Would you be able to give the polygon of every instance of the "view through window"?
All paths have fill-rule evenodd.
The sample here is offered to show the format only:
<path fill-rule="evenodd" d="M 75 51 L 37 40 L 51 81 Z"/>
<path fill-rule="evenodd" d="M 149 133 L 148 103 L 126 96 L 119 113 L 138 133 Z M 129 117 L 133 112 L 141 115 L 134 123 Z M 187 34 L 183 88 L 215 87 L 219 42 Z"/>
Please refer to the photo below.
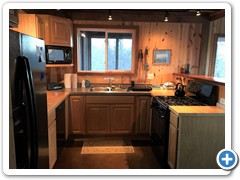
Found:
<path fill-rule="evenodd" d="M 134 40 L 135 34 L 134 30 L 122 29 L 118 32 L 115 28 L 114 32 L 104 29 L 78 29 L 79 36 L 78 47 L 78 71 L 93 71 L 97 72 L 114 71 L 132 71 L 133 66 L 132 61 L 133 63 L 134 45 Z"/>
<path fill-rule="evenodd" d="M 217 77 L 221 78 L 225 78 L 225 37 L 218 37 L 217 41 L 216 56 L 215 65 L 214 76 Z"/>

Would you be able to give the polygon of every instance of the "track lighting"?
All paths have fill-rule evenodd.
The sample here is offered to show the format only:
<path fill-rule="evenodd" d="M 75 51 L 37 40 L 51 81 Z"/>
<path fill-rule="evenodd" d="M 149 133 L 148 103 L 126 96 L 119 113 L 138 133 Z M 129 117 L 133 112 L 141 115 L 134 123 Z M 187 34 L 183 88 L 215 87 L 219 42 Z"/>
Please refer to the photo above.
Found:
<path fill-rule="evenodd" d="M 201 16 L 201 14 L 200 10 L 197 10 L 196 12 L 196 16 Z"/>
<path fill-rule="evenodd" d="M 166 12 L 164 20 L 166 22 L 168 22 L 168 12 Z"/>
<path fill-rule="evenodd" d="M 110 20 L 112 20 L 111 11 L 112 10 L 109 10 L 109 13 L 108 20 L 112 21 Z"/>

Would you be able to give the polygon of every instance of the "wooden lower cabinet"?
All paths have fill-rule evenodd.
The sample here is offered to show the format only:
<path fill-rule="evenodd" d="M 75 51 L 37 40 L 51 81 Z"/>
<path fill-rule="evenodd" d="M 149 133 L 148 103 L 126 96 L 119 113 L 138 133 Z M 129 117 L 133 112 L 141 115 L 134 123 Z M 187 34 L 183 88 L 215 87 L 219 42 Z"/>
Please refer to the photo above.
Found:
<path fill-rule="evenodd" d="M 172 169 L 176 168 L 176 161 L 177 145 L 177 131 L 178 131 L 176 127 L 172 124 L 170 122 L 169 131 L 169 140 L 168 159 L 168 163 L 171 169 L 172 167 Z"/>
<path fill-rule="evenodd" d="M 134 96 L 86 96 L 86 109 L 85 113 L 86 113 L 87 134 L 126 134 L 131 133 L 133 132 L 134 122 Z"/>
<path fill-rule="evenodd" d="M 136 96 L 136 100 L 135 98 L 136 104 L 135 102 L 136 110 L 136 122 L 135 120 L 136 128 L 136 133 L 139 134 L 150 134 L 150 130 L 151 114 L 151 108 L 150 110 L 151 102 L 151 97 L 149 96 Z"/>
<path fill-rule="evenodd" d="M 217 155 L 220 150 L 224 149 L 225 145 L 225 116 L 217 114 L 189 114 L 176 114 L 171 111 L 170 114 L 169 138 L 168 159 L 168 163 L 171 168 L 182 169 L 217 169 L 221 168 L 217 165 L 216 158 Z"/>
<path fill-rule="evenodd" d="M 56 128 L 56 119 L 50 126 L 48 129 L 48 133 L 49 145 L 49 168 L 51 169 L 53 168 L 55 163 L 57 159 L 57 143 Z"/>
<path fill-rule="evenodd" d="M 151 111 L 150 107 L 151 101 L 151 96 L 103 96 L 83 96 L 72 95 L 70 98 L 70 116 L 72 124 L 72 133 L 75 134 L 130 134 L 134 133 L 143 134 L 150 134 L 150 128 Z"/>
<path fill-rule="evenodd" d="M 123 134 L 132 133 L 133 131 L 133 125 L 134 109 L 134 105 L 129 104 L 125 105 L 124 104 L 122 105 L 111 105 L 111 121 L 110 119 L 111 133 L 114 134 Z"/>
<path fill-rule="evenodd" d="M 110 109 L 109 105 L 99 104 L 87 104 L 86 107 L 86 116 L 87 130 L 87 134 L 108 134 L 109 132 L 110 113 Z"/>
<path fill-rule="evenodd" d="M 71 129 L 73 134 L 85 134 L 85 129 L 86 131 L 85 124 L 85 97 L 83 96 L 70 96 L 70 110 L 71 126 L 70 130 Z"/>

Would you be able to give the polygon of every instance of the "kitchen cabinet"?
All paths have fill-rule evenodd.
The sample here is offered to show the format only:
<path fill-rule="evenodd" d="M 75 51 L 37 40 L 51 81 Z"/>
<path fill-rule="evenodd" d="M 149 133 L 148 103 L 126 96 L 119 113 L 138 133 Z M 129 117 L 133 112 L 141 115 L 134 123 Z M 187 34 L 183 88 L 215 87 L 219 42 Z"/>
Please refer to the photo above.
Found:
<path fill-rule="evenodd" d="M 45 38 L 44 36 L 45 44 L 48 45 L 61 46 L 65 46 L 72 47 L 73 42 L 72 41 L 73 35 L 72 31 L 73 31 L 72 25 L 72 21 L 69 19 L 55 16 L 47 15 L 39 15 L 44 19 L 45 25 Z"/>
<path fill-rule="evenodd" d="M 12 29 L 21 33 L 23 33 L 37 38 L 44 39 L 45 35 L 45 24 L 43 20 L 39 15 L 33 14 L 27 14 L 19 13 L 19 22 L 18 27 L 16 27 L 12 28 Z"/>
<path fill-rule="evenodd" d="M 48 133 L 49 149 L 49 168 L 53 168 L 54 165 L 57 159 L 57 140 L 56 123 L 56 115 L 55 111 L 52 111 L 48 116 Z"/>
<path fill-rule="evenodd" d="M 110 106 L 107 104 L 87 104 L 86 107 L 86 118 L 87 130 L 87 134 L 108 134 L 110 133 L 109 129 L 110 117 Z"/>
<path fill-rule="evenodd" d="M 217 164 L 216 159 L 217 153 L 225 147 L 225 135 L 224 131 L 225 127 L 225 119 L 224 115 L 217 114 L 199 113 L 196 114 L 192 113 L 178 114 L 171 111 L 170 114 L 170 121 L 168 157 L 168 163 L 171 168 L 184 169 L 216 169 L 220 167 Z"/>
<path fill-rule="evenodd" d="M 132 133 L 133 129 L 133 125 L 134 105 L 132 104 L 113 104 L 115 105 L 111 105 L 111 121 L 110 119 L 111 133 L 114 134 L 125 134 Z"/>
<path fill-rule="evenodd" d="M 86 131 L 85 124 L 85 97 L 83 96 L 79 96 L 75 95 L 77 96 L 70 96 L 70 112 L 71 126 L 72 124 L 71 129 L 73 134 L 85 134 L 85 129 Z"/>
<path fill-rule="evenodd" d="M 136 110 L 136 129 L 136 134 L 150 134 L 150 127 L 151 111 L 150 107 L 151 103 L 151 97 L 149 96 L 136 96 L 136 104 L 135 102 Z"/>
<path fill-rule="evenodd" d="M 9 9 L 9 27 L 17 27 L 19 22 L 18 17 L 18 13 L 20 12 L 16 9 Z"/>
<path fill-rule="evenodd" d="M 87 134 L 128 134 L 133 132 L 134 108 L 134 96 L 86 96 L 86 116 L 87 130 Z"/>
<path fill-rule="evenodd" d="M 177 147 L 177 143 L 178 127 L 178 118 L 175 114 L 171 113 L 170 117 L 169 134 L 169 145 L 168 150 L 169 148 L 168 153 L 169 151 L 168 156 L 168 163 L 171 169 L 172 168 L 176 168 L 176 159 Z"/>

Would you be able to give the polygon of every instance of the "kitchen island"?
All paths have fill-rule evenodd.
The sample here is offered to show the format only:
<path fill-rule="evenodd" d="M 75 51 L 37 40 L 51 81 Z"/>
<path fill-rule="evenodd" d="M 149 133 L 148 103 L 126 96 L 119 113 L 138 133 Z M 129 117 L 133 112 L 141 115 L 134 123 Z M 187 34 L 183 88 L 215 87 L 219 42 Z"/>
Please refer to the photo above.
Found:
<path fill-rule="evenodd" d="M 168 164 L 171 168 L 184 169 L 216 169 L 220 167 L 217 164 L 216 159 L 217 153 L 225 147 L 225 111 L 215 106 L 169 106 L 170 114 L 169 137 Z"/>

